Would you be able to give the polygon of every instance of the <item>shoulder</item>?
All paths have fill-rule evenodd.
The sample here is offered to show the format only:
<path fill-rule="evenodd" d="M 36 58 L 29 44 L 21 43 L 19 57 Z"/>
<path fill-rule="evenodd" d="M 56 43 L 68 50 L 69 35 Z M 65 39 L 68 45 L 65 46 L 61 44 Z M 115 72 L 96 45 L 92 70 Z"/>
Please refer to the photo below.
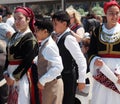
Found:
<path fill-rule="evenodd" d="M 22 39 L 23 41 L 32 40 L 33 41 L 37 41 L 33 33 L 31 32 L 27 32 L 29 33 L 26 33 Z"/>
<path fill-rule="evenodd" d="M 66 36 L 65 41 L 65 43 L 69 43 L 70 44 L 74 42 L 77 42 L 76 38 L 72 35 L 72 32 L 71 34 Z"/>
<path fill-rule="evenodd" d="M 49 48 L 49 47 L 52 48 L 56 48 L 57 46 L 57 45 L 53 39 L 51 38 L 53 37 L 49 37 L 49 38 L 48 42 L 46 46 Z"/>
<path fill-rule="evenodd" d="M 27 33 L 25 36 L 22 37 L 21 41 L 21 45 L 25 45 L 26 44 L 30 45 L 30 44 L 34 46 L 37 45 L 38 45 L 38 41 L 37 40 L 32 32 Z"/>
<path fill-rule="evenodd" d="M 101 33 L 103 25 L 98 25 L 100 26 L 96 27 L 93 33 L 93 35 L 97 36 Z"/>

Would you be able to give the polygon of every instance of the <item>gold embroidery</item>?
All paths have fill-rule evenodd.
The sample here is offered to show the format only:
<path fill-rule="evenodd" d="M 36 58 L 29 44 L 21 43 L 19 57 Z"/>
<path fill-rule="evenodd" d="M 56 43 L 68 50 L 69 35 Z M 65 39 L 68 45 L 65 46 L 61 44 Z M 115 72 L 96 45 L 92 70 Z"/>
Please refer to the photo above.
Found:
<path fill-rule="evenodd" d="M 120 31 L 114 34 L 113 34 L 113 38 L 112 35 L 112 34 L 108 34 L 102 31 L 101 33 L 100 31 L 99 37 L 99 41 L 103 44 L 105 45 L 106 49 L 102 51 L 98 51 L 98 54 L 116 54 L 116 55 L 120 54 L 120 51 L 117 51 L 113 50 L 113 46 L 120 43 Z M 106 35 L 106 36 L 105 37 L 105 35 Z"/>
<path fill-rule="evenodd" d="M 116 34 L 108 34 L 102 31 L 101 32 L 101 39 L 102 37 L 103 41 L 113 43 L 111 42 L 115 42 L 119 40 L 120 38 L 120 31 L 115 33 Z"/>

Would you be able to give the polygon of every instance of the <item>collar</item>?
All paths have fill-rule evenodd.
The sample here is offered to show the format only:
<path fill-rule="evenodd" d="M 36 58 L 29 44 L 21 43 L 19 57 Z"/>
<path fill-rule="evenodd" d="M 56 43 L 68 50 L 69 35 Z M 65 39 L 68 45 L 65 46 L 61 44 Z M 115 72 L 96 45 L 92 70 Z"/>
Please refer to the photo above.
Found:
<path fill-rule="evenodd" d="M 70 32 L 71 31 L 69 27 L 63 32 L 63 33 L 58 36 L 58 42 L 62 36 L 67 32 Z"/>
<path fill-rule="evenodd" d="M 42 45 L 52 37 L 50 36 L 46 38 L 47 39 L 42 40 L 41 45 Z"/>
<path fill-rule="evenodd" d="M 22 37 L 27 33 L 31 32 L 32 31 L 28 28 L 25 32 L 21 33 L 22 32 L 18 32 L 16 36 L 16 39 Z"/>

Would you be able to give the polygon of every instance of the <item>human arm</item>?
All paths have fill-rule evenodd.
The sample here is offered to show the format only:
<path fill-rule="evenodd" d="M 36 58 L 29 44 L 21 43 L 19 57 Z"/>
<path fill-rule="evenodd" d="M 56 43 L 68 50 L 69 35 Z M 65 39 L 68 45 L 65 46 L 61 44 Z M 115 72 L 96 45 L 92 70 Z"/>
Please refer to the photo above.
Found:
<path fill-rule="evenodd" d="M 85 78 L 87 67 L 86 59 L 85 58 L 80 48 L 78 43 L 74 37 L 70 35 L 68 35 L 65 40 L 65 43 L 64 43 L 67 49 L 68 49 L 75 61 L 78 66 L 78 72 L 79 76 L 78 81 L 79 85 L 82 85 L 81 87 L 83 88 L 82 86 L 83 86 L 85 85 L 82 83 L 85 83 Z"/>
<path fill-rule="evenodd" d="M 22 58 L 23 58 L 21 63 L 19 65 L 15 70 L 12 75 L 15 80 L 18 80 L 27 72 L 31 65 L 34 58 L 38 53 L 38 45 L 36 40 L 32 39 L 28 39 L 27 41 L 27 39 L 23 42 L 22 43 L 21 48 L 21 52 Z"/>
<path fill-rule="evenodd" d="M 84 36 L 84 34 L 85 32 L 83 27 L 81 27 L 77 29 L 76 34 L 75 32 L 71 30 L 71 32 L 75 38 L 76 38 L 78 42 L 81 42 Z"/>
<path fill-rule="evenodd" d="M 40 79 L 39 77 L 39 81 L 44 87 L 45 83 L 46 83 L 51 81 L 55 79 L 56 79 L 57 76 L 61 75 L 61 73 L 63 69 L 62 60 L 59 54 L 59 51 L 56 45 L 55 46 L 55 42 L 54 44 L 51 43 L 49 44 L 43 49 L 42 54 L 44 57 L 48 62 L 48 69 L 47 73 L 45 73 Z"/>

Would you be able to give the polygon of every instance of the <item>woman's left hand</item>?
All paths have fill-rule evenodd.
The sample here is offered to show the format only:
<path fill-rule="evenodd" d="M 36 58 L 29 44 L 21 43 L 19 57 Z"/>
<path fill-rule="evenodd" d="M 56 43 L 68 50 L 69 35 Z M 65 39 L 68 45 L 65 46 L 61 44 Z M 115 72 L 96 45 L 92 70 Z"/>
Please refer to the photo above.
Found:
<path fill-rule="evenodd" d="M 117 83 L 120 84 L 120 74 L 115 75 L 119 78 L 118 79 Z"/>

